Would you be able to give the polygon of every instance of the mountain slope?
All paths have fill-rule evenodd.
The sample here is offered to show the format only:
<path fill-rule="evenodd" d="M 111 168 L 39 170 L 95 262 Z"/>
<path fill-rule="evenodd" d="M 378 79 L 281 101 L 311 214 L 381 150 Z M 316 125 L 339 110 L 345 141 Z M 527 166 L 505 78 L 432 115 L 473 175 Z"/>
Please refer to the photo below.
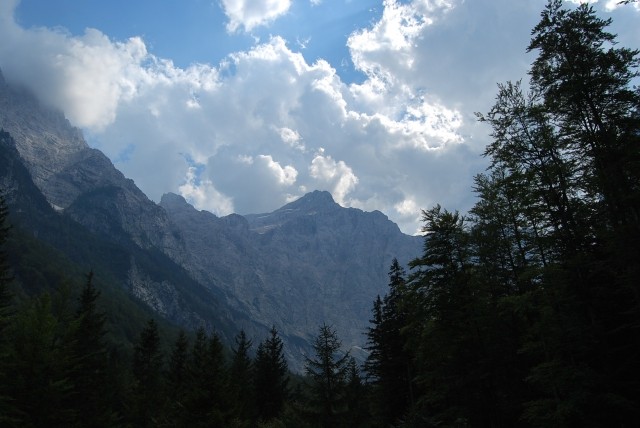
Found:
<path fill-rule="evenodd" d="M 313 192 L 271 213 L 243 216 L 235 214 L 220 218 L 208 212 L 196 210 L 178 195 L 166 194 L 158 205 L 150 200 L 99 151 L 88 147 L 80 132 L 69 124 L 62 114 L 39 104 L 29 92 L 9 86 L 0 75 L 0 126 L 14 138 L 2 146 L 6 162 L 0 171 L 0 180 L 4 188 L 15 188 L 18 184 L 7 171 L 20 165 L 32 188 L 31 205 L 21 208 L 25 227 L 38 233 L 38 237 L 85 266 L 101 267 L 130 294 L 169 319 L 189 328 L 204 324 L 230 340 L 241 327 L 258 343 L 274 324 L 281 334 L 292 368 L 301 370 L 312 341 L 321 323 L 332 324 L 338 331 L 346 347 L 363 345 L 372 303 L 376 295 L 386 293 L 387 272 L 393 256 L 405 263 L 421 252 L 422 238 L 404 235 L 384 214 L 340 207 L 327 192 Z"/>
<path fill-rule="evenodd" d="M 387 272 L 394 256 L 405 263 L 419 253 L 423 239 L 402 234 L 397 226 L 380 212 L 367 213 L 357 209 L 342 207 L 335 203 L 329 193 L 315 191 L 273 212 L 242 217 L 235 215 L 219 218 L 207 212 L 196 210 L 180 196 L 169 194 L 163 197 L 161 203 L 185 240 L 189 270 L 204 282 L 223 288 L 238 304 L 237 308 L 267 328 L 274 323 L 286 337 L 293 358 L 300 361 L 301 355 L 309 352 L 309 345 L 321 323 L 331 324 L 337 329 L 346 347 L 363 346 L 373 300 L 387 291 Z"/>

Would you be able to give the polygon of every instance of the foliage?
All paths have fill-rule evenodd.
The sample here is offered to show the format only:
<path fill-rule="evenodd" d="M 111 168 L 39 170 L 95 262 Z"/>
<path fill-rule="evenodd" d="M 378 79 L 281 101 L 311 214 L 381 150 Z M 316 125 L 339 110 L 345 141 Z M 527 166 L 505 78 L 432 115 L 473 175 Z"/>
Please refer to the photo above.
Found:
<path fill-rule="evenodd" d="M 284 408 L 284 405 L 290 394 L 288 374 L 288 366 L 283 353 L 283 344 L 274 325 L 270 331 L 270 336 L 258 345 L 254 365 L 254 387 L 256 411 L 257 418 L 262 421 L 268 421 L 273 419 L 280 415 Z"/>
<path fill-rule="evenodd" d="M 407 311 L 409 303 L 405 298 L 407 294 L 406 274 L 398 260 L 394 258 L 390 267 L 389 276 L 389 291 L 382 300 L 378 295 L 378 299 L 374 302 L 372 324 L 367 333 L 369 354 L 364 366 L 372 389 L 371 405 L 373 414 L 380 425 L 387 426 L 396 423 L 413 403 L 413 390 L 415 386 L 413 381 L 411 355 L 406 351 L 407 339 L 401 330 L 407 325 Z"/>
<path fill-rule="evenodd" d="M 315 353 L 315 358 L 306 358 L 306 374 L 309 380 L 309 395 L 308 404 L 309 410 L 320 427 L 326 428 L 344 425 L 344 415 L 347 410 L 346 403 L 346 385 L 349 366 L 349 353 L 341 354 L 341 344 L 336 331 L 325 323 L 320 329 L 313 346 Z"/>

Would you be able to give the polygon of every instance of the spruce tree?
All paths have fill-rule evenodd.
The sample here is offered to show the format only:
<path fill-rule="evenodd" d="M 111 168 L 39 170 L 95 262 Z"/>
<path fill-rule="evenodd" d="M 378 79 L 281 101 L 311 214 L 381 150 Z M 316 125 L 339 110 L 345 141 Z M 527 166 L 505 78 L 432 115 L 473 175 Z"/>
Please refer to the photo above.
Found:
<path fill-rule="evenodd" d="M 104 337 L 106 333 L 105 324 L 105 314 L 98 309 L 97 302 L 101 293 L 95 288 L 93 280 L 94 276 L 92 270 L 87 276 L 85 285 L 79 299 L 79 304 L 74 319 L 71 345 L 74 365 L 72 373 L 72 379 L 74 386 L 74 405 L 78 410 L 78 422 L 83 426 L 92 426 L 96 427 L 112 425 L 115 417 L 109 408 L 109 397 L 112 392 L 108 390 L 109 383 L 107 378 L 108 372 L 108 352 Z"/>
<path fill-rule="evenodd" d="M 189 370 L 189 381 L 185 398 L 185 407 L 190 426 L 222 426 L 227 408 L 227 395 L 224 389 L 227 373 L 224 358 L 222 345 L 218 336 L 214 333 L 209 338 L 203 326 L 197 330 L 188 366 Z"/>
<path fill-rule="evenodd" d="M 7 223 L 8 209 L 5 202 L 4 195 L 0 194 L 0 424 L 9 423 L 10 419 L 9 415 L 12 413 L 7 385 L 7 377 L 9 374 L 8 366 L 9 344 L 7 340 L 7 328 L 9 324 L 12 311 L 12 298 L 9 287 L 12 277 L 5 248 L 10 228 Z"/>
<path fill-rule="evenodd" d="M 9 368 L 11 375 L 7 380 L 13 414 L 8 415 L 16 426 L 43 426 L 60 427 L 72 425 L 77 418 L 76 412 L 69 404 L 73 395 L 73 386 L 70 374 L 73 362 L 71 358 L 72 353 L 65 338 L 68 334 L 68 326 L 63 323 L 54 315 L 51 298 L 47 293 L 28 302 L 27 306 L 16 314 L 16 319 L 8 333 L 11 344 L 9 356 L 11 364 Z"/>
<path fill-rule="evenodd" d="M 306 358 L 306 374 L 309 380 L 309 409 L 319 426 L 326 428 L 344 426 L 345 422 L 345 415 L 348 409 L 346 395 L 346 385 L 348 370 L 349 354 L 340 352 L 341 343 L 335 330 L 323 323 L 320 329 L 313 346 L 315 353 L 315 358 Z"/>
<path fill-rule="evenodd" d="M 358 365 L 354 357 L 350 356 L 347 365 L 347 370 L 345 390 L 345 399 L 347 406 L 347 411 L 345 417 L 345 426 L 352 428 L 365 427 L 370 427 L 372 423 L 367 404 L 368 395 L 366 386 L 363 382 Z"/>
<path fill-rule="evenodd" d="M 133 360 L 133 422 L 138 426 L 156 426 L 161 423 L 163 417 L 162 412 L 162 402 L 163 394 L 162 375 L 163 357 L 160 347 L 160 338 L 157 324 L 154 319 L 150 319 L 140 334 L 138 341 L 135 345 Z"/>
<path fill-rule="evenodd" d="M 8 255 L 5 248 L 11 227 L 7 224 L 9 211 L 4 198 L 4 195 L 0 194 L 0 338 L 7 325 L 11 311 L 11 304 L 12 296 L 9 289 L 9 285 L 13 278 L 9 264 Z M 1 344 L 2 338 L 0 339 Z"/>
<path fill-rule="evenodd" d="M 242 329 L 235 338 L 235 346 L 233 349 L 233 356 L 230 368 L 229 381 L 230 398 L 232 403 L 234 417 L 239 420 L 250 420 L 252 416 L 252 401 L 253 396 L 252 385 L 252 376 L 253 364 L 249 354 L 252 343 L 247 337 L 245 332 Z"/>
<path fill-rule="evenodd" d="M 185 400 L 189 386 L 188 372 L 189 342 L 186 334 L 184 330 L 180 330 L 179 334 L 173 346 L 169 360 L 166 377 L 168 404 L 170 418 L 176 426 L 183 426 L 187 419 L 186 415 Z"/>
<path fill-rule="evenodd" d="M 395 257 L 390 267 L 389 276 L 389 290 L 382 301 L 379 296 L 374 303 L 372 324 L 367 333 L 369 354 L 364 366 L 372 384 L 373 406 L 377 419 L 382 426 L 393 424 L 400 420 L 412 403 L 413 380 L 412 379 L 411 356 L 406 348 L 406 340 L 401 330 L 407 325 L 405 300 L 407 296 L 406 279 L 406 273 Z"/>
<path fill-rule="evenodd" d="M 274 325 L 270 331 L 270 336 L 258 345 L 254 365 L 254 396 L 256 408 L 256 415 L 259 420 L 264 421 L 268 421 L 277 417 L 281 414 L 290 393 L 288 383 L 288 366 L 283 353 L 283 344 Z"/>

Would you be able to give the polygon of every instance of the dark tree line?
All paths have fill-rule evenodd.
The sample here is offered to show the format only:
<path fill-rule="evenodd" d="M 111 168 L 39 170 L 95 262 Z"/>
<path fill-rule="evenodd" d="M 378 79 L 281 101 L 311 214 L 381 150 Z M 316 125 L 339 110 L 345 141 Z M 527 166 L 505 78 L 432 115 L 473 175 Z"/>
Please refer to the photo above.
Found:
<path fill-rule="evenodd" d="M 340 350 L 341 345 L 336 332 L 326 325 L 322 327 L 315 345 L 316 357 L 308 359 L 308 378 L 304 382 L 290 374 L 284 354 L 283 343 L 274 326 L 253 353 L 252 341 L 240 330 L 229 353 L 215 333 L 209 334 L 202 327 L 192 335 L 180 330 L 172 344 L 155 320 L 150 319 L 139 333 L 130 356 L 119 354 L 107 337 L 106 314 L 101 308 L 99 291 L 94 282 L 94 274 L 90 272 L 75 299 L 72 284 L 60 284 L 55 292 L 17 300 L 11 294 L 12 274 L 4 249 L 10 228 L 6 223 L 8 211 L 0 195 L 0 348 L 0 426 L 31 427 L 114 427 L 122 426 L 151 427 L 349 427 L 366 426 L 367 416 L 364 386 L 356 362 Z M 292 379 L 298 384 L 295 390 L 291 385 Z"/>
<path fill-rule="evenodd" d="M 640 417 L 640 91 L 631 85 L 638 76 L 638 51 L 616 46 L 614 35 L 606 31 L 610 21 L 598 18 L 588 4 L 566 10 L 560 0 L 548 1 L 527 49 L 539 55 L 531 66 L 528 91 L 519 82 L 500 85 L 494 108 L 478 118 L 492 127 L 493 142 L 485 149 L 491 166 L 474 180 L 477 203 L 467 216 L 436 206 L 423 212 L 425 243 L 423 254 L 412 262 L 409 276 L 392 266 L 389 295 L 374 302 L 372 326 L 368 334 L 371 353 L 366 366 L 370 373 L 380 425 L 505 427 L 522 426 L 574 427 L 635 426 Z M 386 407 L 395 397 L 400 403 Z"/>

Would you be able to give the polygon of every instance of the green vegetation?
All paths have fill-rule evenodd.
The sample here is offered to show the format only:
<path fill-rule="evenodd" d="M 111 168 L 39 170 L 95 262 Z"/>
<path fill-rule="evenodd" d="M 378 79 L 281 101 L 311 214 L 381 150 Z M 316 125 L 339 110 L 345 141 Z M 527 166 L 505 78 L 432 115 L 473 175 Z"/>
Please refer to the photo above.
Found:
<path fill-rule="evenodd" d="M 640 420 L 638 396 L 640 389 L 640 220 L 640 92 L 629 85 L 638 77 L 638 51 L 616 47 L 614 36 L 605 30 L 611 21 L 599 19 L 587 4 L 564 10 L 562 0 L 549 1 L 533 31 L 529 50 L 539 53 L 530 71 L 530 89 L 526 93 L 519 82 L 500 85 L 495 107 L 478 118 L 492 127 L 493 140 L 484 153 L 492 161 L 486 173 L 475 177 L 476 204 L 467 217 L 438 206 L 424 211 L 425 253 L 411 263 L 413 272 L 402 280 L 393 280 L 388 297 L 374 303 L 373 326 L 369 333 L 371 354 L 367 363 L 382 427 L 393 423 L 407 426 L 542 427 L 631 427 Z M 410 391 L 402 401 L 406 412 L 400 415 L 385 412 L 383 397 L 396 391 Z M 392 360 L 401 361 L 412 375 L 404 380 Z M 395 319 L 403 320 L 387 334 Z M 402 343 L 393 342 L 400 334 Z"/>
<path fill-rule="evenodd" d="M 341 347 L 338 334 L 330 325 L 321 326 L 303 379 L 289 374 L 282 341 L 275 326 L 253 353 L 251 340 L 240 330 L 229 353 L 216 333 L 200 328 L 193 335 L 151 318 L 149 311 L 126 296 L 111 279 L 80 271 L 78 265 L 18 227 L 10 229 L 5 201 L 0 196 L 0 426 L 50 426 L 377 427 L 634 427 L 640 417 L 640 93 L 630 85 L 638 76 L 638 51 L 615 47 L 615 37 L 605 30 L 611 21 L 599 19 L 587 4 L 565 10 L 561 0 L 550 0 L 533 32 L 529 50 L 539 53 L 530 70 L 530 87 L 527 93 L 519 82 L 500 84 L 494 107 L 478 119 L 491 126 L 493 142 L 485 149 L 491 166 L 474 180 L 477 201 L 468 216 L 436 206 L 424 211 L 425 251 L 411 263 L 408 274 L 395 259 L 390 266 L 388 294 L 373 303 L 371 325 L 367 332 L 369 356 L 362 368 Z"/>

